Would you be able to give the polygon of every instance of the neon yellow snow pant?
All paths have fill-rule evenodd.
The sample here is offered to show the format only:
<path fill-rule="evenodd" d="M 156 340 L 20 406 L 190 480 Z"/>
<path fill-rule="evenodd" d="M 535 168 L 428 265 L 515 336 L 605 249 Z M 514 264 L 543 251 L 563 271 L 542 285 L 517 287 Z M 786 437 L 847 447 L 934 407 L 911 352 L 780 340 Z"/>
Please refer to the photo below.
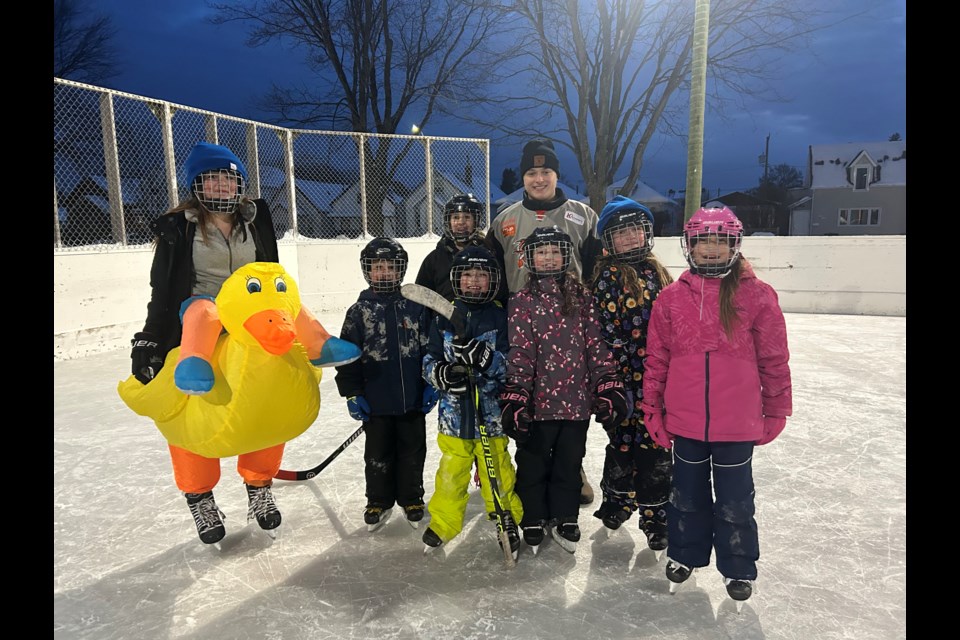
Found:
<path fill-rule="evenodd" d="M 480 439 L 463 439 L 439 433 L 438 444 L 442 454 L 436 475 L 434 492 L 428 505 L 431 517 L 430 528 L 446 543 L 461 532 L 468 500 L 468 488 L 472 478 L 473 461 L 478 460 L 481 492 L 488 514 L 495 511 Z M 511 511 L 514 521 L 519 523 L 523 515 L 521 502 L 514 492 L 515 470 L 507 448 L 508 439 L 506 435 L 490 438 L 491 457 L 494 463 L 497 484 L 504 509 Z"/>

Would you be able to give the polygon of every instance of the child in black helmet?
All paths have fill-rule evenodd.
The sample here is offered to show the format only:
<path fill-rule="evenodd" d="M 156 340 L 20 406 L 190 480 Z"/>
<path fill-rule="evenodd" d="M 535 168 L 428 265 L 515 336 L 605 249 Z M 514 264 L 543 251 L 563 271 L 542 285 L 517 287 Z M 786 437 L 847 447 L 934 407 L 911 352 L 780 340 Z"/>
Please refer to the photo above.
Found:
<path fill-rule="evenodd" d="M 457 337 L 451 321 L 437 314 L 432 324 L 427 354 L 423 361 L 423 378 L 440 390 L 438 444 L 442 454 L 436 476 L 435 491 L 429 503 L 431 521 L 422 538 L 427 550 L 438 547 L 460 533 L 468 500 L 468 489 L 474 460 L 485 461 L 478 423 L 483 422 L 488 438 L 501 505 L 505 511 L 504 526 L 515 559 L 520 545 L 516 522 L 522 518 L 522 506 L 514 491 L 515 472 L 507 447 L 508 440 L 500 426 L 500 412 L 497 401 L 505 372 L 505 357 L 508 350 L 506 312 L 495 299 L 501 271 L 495 257 L 485 248 L 472 246 L 462 250 L 454 257 L 448 278 L 455 296 L 454 304 L 464 315 L 466 327 L 465 335 Z M 485 462 L 481 462 L 480 486 L 487 513 L 495 517 L 495 508 Z M 479 393 L 476 399 L 469 392 L 468 376 L 472 376 Z"/>
<path fill-rule="evenodd" d="M 450 281 L 450 271 L 454 256 L 466 247 L 483 245 L 486 216 L 485 206 L 471 193 L 457 193 L 443 207 L 443 235 L 435 247 L 424 259 L 418 272 L 415 282 L 441 294 L 448 300 L 453 300 L 455 296 Z"/>
<path fill-rule="evenodd" d="M 505 385 L 501 399 L 503 429 L 517 441 L 517 474 L 516 491 L 524 506 L 522 525 L 525 542 L 536 550 L 549 526 L 557 543 L 573 554 L 581 534 L 577 523 L 580 500 L 580 466 L 584 455 L 591 413 L 603 424 L 617 424 L 627 417 L 628 403 L 611 355 L 601 335 L 592 298 L 570 266 L 571 242 L 568 234 L 555 227 L 535 229 L 523 242 L 523 268 L 529 273 L 527 285 L 508 300 L 509 352 Z"/>
<path fill-rule="evenodd" d="M 364 423 L 366 436 L 364 453 L 367 505 L 363 516 L 369 530 L 373 531 L 385 522 L 395 503 L 401 506 L 409 523 L 416 528 L 424 513 L 423 492 L 423 469 L 426 455 L 425 416 L 436 404 L 437 392 L 432 386 L 425 384 L 421 376 L 421 363 L 426 351 L 429 317 L 425 307 L 400 295 L 400 286 L 407 269 L 408 257 L 402 246 L 391 238 L 377 237 L 370 241 L 362 251 L 360 261 L 363 274 L 369 286 L 347 311 L 341 331 L 341 337 L 361 347 L 363 354 L 359 360 L 337 368 L 335 379 L 340 395 L 346 398 L 351 417 Z"/>

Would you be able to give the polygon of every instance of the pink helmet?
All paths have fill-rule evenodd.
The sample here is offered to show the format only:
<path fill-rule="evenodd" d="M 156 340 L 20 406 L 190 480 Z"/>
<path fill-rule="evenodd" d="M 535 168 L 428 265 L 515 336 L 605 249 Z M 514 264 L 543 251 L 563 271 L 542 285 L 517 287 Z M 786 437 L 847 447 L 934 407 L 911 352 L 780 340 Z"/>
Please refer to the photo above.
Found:
<path fill-rule="evenodd" d="M 702 207 L 684 224 L 684 234 L 680 240 L 684 256 L 690 266 L 691 272 L 706 277 L 720 278 L 726 276 L 739 257 L 743 235 L 743 226 L 732 210 L 725 206 Z M 728 255 L 699 265 L 691 254 L 691 250 L 699 241 L 705 241 L 711 237 L 715 237 L 719 243 L 724 243 L 730 250 Z"/>

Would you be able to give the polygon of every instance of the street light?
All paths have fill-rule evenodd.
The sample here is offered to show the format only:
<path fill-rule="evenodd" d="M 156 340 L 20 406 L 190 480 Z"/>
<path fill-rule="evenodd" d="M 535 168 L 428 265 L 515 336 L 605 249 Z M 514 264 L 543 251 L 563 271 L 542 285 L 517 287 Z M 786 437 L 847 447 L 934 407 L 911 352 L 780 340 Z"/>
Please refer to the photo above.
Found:
<path fill-rule="evenodd" d="M 688 135 L 687 168 L 684 222 L 688 221 L 699 207 L 702 184 L 703 134 L 705 102 L 705 89 L 709 25 L 709 0 L 696 0 L 692 54 L 691 75 L 690 108 Z"/>

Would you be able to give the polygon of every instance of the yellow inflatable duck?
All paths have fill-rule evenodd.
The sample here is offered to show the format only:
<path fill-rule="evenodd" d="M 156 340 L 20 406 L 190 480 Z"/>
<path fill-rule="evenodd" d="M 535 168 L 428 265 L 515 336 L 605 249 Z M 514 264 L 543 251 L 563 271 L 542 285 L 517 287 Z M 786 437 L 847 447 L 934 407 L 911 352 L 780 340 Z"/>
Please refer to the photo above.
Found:
<path fill-rule="evenodd" d="M 220 458 L 256 451 L 289 441 L 303 433 L 316 420 L 320 405 L 319 384 L 323 367 L 345 364 L 361 357 L 358 346 L 330 335 L 301 302 L 298 287 L 292 277 L 278 263 L 254 262 L 238 269 L 225 281 L 215 300 L 200 295 L 186 300 L 181 309 L 183 332 L 181 346 L 170 351 L 158 375 L 145 386 L 133 376 L 119 383 L 118 392 L 125 404 L 137 414 L 152 418 L 169 443 L 205 457 Z"/>

